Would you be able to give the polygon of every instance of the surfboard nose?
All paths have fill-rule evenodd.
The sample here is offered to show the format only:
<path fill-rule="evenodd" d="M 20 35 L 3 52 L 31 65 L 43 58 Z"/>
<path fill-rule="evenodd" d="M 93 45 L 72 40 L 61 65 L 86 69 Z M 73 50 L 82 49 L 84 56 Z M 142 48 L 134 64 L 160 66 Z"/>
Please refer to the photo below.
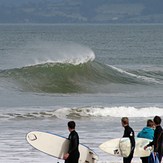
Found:
<path fill-rule="evenodd" d="M 27 136 L 30 141 L 35 141 L 37 138 L 37 136 L 33 133 L 29 133 Z"/>

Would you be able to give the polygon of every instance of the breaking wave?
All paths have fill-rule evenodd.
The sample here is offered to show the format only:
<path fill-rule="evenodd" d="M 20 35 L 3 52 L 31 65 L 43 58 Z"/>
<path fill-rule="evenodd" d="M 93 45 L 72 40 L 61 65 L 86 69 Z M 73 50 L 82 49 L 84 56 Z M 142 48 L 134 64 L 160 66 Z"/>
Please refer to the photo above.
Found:
<path fill-rule="evenodd" d="M 31 66 L 21 67 L 23 68 L 17 68 L 6 70 L 0 71 L 0 77 L 6 78 L 11 80 L 12 82 L 17 84 L 19 88 L 25 91 L 41 92 L 52 93 L 88 93 L 109 92 L 112 90 L 116 90 L 117 85 L 131 85 L 138 84 L 142 85 L 157 84 L 162 84 L 163 74 L 152 74 L 145 72 L 128 72 L 121 69 L 118 69 L 112 66 L 105 65 L 95 61 L 87 61 L 89 62 L 81 63 L 76 65 L 69 63 L 51 63 L 39 64 Z"/>
<path fill-rule="evenodd" d="M 102 93 L 115 92 L 122 88 L 126 89 L 128 85 L 137 85 L 162 84 L 163 78 L 163 72 L 161 71 L 156 72 L 139 70 L 140 71 L 127 71 L 113 66 L 100 63 L 95 60 L 95 55 L 93 51 L 89 48 L 75 43 L 57 43 L 53 44 L 48 42 L 37 42 L 32 45 L 28 45 L 21 50 L 17 55 L 12 56 L 17 57 L 12 60 L 17 62 L 10 64 L 13 67 L 2 69 L 0 72 L 0 89 L 3 89 L 3 84 L 6 88 L 6 83 L 10 82 L 13 88 L 13 83 L 15 84 L 15 88 L 24 91 L 38 92 L 49 93 Z"/>
<path fill-rule="evenodd" d="M 13 113 L 0 113 L 0 118 L 3 119 L 9 120 L 16 119 L 14 120 L 35 119 L 49 119 L 54 118 L 65 119 L 86 118 L 90 118 L 111 117 L 121 117 L 125 116 L 130 117 L 138 117 L 136 118 L 143 117 L 152 117 L 156 115 L 163 116 L 163 108 L 157 107 L 143 107 L 139 108 L 128 106 L 129 107 L 124 106 L 120 106 L 114 107 L 116 106 L 112 107 L 80 107 L 66 108 L 62 108 L 55 110 L 49 111 L 31 112 L 23 113 L 19 112 Z M 28 108 L 25 110 L 29 110 Z"/>

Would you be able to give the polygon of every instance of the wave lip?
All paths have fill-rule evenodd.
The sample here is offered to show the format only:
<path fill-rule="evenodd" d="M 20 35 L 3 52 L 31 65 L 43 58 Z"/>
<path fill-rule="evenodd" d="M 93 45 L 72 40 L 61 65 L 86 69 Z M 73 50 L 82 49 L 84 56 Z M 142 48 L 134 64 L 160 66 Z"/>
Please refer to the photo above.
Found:
<path fill-rule="evenodd" d="M 37 48 L 38 48 L 37 51 L 39 51 L 39 55 L 36 59 L 35 57 L 35 64 L 28 65 L 28 66 L 42 64 L 51 63 L 55 63 L 70 64 L 77 65 L 86 63 L 95 59 L 95 55 L 93 51 L 89 48 L 85 46 L 76 43 L 70 42 L 61 43 L 59 42 L 54 43 L 56 44 L 48 43 L 42 43 L 42 45 L 38 45 Z M 36 53 L 35 55 L 37 56 Z"/>
<path fill-rule="evenodd" d="M 67 64 L 67 63 L 75 65 L 81 64 L 85 63 L 89 61 L 93 61 L 95 59 L 95 55 L 93 51 L 88 47 L 83 45 L 72 42 L 63 42 L 37 41 L 33 41 L 23 46 L 15 48 L 11 53 L 9 59 L 7 58 L 4 59 L 4 64 L 1 69 L 6 70 L 8 69 L 21 68 L 29 66 L 33 66 L 41 64 L 54 63 L 58 63 Z"/>

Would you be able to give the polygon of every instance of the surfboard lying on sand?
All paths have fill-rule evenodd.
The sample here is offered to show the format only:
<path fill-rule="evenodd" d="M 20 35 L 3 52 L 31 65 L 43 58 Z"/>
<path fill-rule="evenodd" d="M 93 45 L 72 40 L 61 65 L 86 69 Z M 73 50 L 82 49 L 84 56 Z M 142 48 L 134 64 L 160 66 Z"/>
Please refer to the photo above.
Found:
<path fill-rule="evenodd" d="M 55 157 L 59 159 L 63 159 L 64 154 L 68 152 L 69 140 L 66 138 L 59 135 L 54 134 L 50 133 L 35 131 L 31 132 L 29 132 L 26 137 L 27 140 L 29 144 L 30 144 L 35 148 L 45 153 Z M 92 150 L 88 147 L 82 144 L 79 144 L 79 148 L 80 154 L 79 163 L 96 163 L 98 159 L 98 157 L 93 150 Z"/>
<path fill-rule="evenodd" d="M 115 138 L 117 139 L 112 139 L 103 143 L 99 146 L 100 149 L 110 154 L 117 156 L 124 157 L 128 157 L 130 153 L 131 149 L 131 145 L 130 140 L 129 138 Z M 145 157 L 150 155 L 152 151 L 152 149 L 150 148 L 146 148 L 148 149 L 144 150 L 144 146 L 146 146 L 150 141 L 151 143 L 151 140 L 143 138 L 135 138 L 136 144 L 136 146 L 134 152 L 134 157 Z"/>

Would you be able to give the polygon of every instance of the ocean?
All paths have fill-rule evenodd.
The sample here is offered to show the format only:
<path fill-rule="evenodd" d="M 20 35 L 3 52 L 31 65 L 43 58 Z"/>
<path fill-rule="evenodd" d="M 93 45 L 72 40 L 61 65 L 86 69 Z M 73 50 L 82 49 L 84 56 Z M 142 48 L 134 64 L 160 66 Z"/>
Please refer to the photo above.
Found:
<path fill-rule="evenodd" d="M 122 137 L 124 129 L 121 125 L 121 117 L 128 116 L 130 121 L 130 125 L 134 130 L 136 135 L 146 124 L 147 119 L 152 119 L 156 115 L 163 117 L 163 25 L 159 24 L 145 25 L 140 24 L 130 25 L 68 25 L 64 24 L 52 25 L 46 25 L 0 24 L 0 122 L 1 126 L 0 145 L 0 157 L 2 163 L 58 163 L 62 163 L 63 161 L 47 155 L 38 151 L 30 146 L 25 139 L 27 133 L 31 131 L 43 131 L 68 136 L 67 121 L 74 120 L 77 124 L 76 129 L 79 134 L 80 142 L 88 146 L 98 154 L 99 158 L 99 163 L 118 163 L 122 162 L 122 158 L 112 156 L 101 151 L 98 147 L 101 143 L 114 138 Z M 140 163 L 140 158 L 134 158 L 133 163 Z"/>

